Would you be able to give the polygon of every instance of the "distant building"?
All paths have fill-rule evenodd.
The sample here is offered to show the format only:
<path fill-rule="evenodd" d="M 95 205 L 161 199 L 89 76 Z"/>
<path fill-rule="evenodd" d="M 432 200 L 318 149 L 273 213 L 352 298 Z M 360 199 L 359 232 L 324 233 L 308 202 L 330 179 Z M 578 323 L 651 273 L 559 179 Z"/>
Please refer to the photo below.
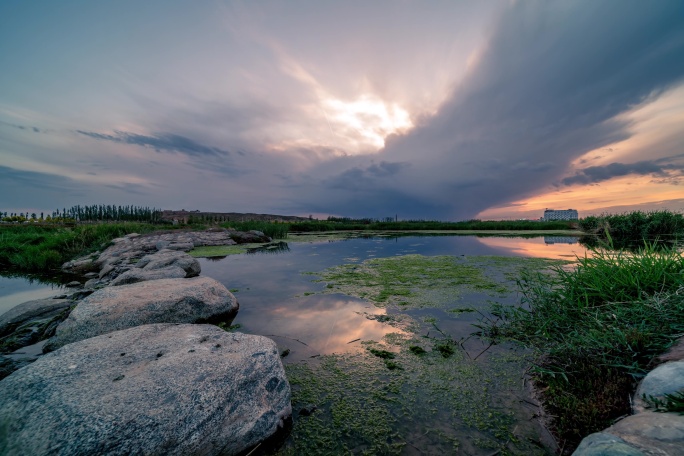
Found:
<path fill-rule="evenodd" d="M 573 209 L 562 210 L 546 209 L 544 212 L 543 221 L 561 220 L 579 220 L 578 211 Z"/>

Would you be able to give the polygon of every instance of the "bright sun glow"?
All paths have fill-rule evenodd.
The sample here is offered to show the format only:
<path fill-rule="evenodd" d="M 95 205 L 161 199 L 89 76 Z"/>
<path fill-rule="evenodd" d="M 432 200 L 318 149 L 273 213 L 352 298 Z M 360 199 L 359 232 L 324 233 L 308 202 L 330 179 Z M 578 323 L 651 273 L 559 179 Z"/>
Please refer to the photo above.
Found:
<path fill-rule="evenodd" d="M 389 104 L 372 95 L 364 95 L 349 103 L 338 99 L 323 99 L 324 108 L 330 128 L 334 134 L 352 142 L 360 149 L 372 148 L 378 150 L 384 147 L 386 137 L 392 134 L 405 132 L 413 126 L 408 112 L 395 103 Z"/>

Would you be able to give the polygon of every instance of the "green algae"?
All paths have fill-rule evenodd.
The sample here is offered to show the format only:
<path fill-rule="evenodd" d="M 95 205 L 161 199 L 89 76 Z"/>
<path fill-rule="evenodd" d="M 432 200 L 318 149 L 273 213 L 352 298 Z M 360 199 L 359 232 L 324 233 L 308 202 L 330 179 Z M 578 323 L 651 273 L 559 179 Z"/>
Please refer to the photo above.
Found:
<path fill-rule="evenodd" d="M 192 256 L 198 258 L 225 257 L 231 255 L 247 253 L 250 250 L 264 246 L 264 244 L 258 243 L 250 243 L 248 244 L 222 245 L 220 246 L 202 246 L 194 248 L 187 253 Z"/>
<path fill-rule="evenodd" d="M 491 454 L 493 449 L 504 455 L 544 455 L 549 453 L 539 446 L 538 430 L 534 425 L 532 410 L 523 416 L 512 411 L 512 402 L 518 401 L 510 391 L 521 390 L 520 376 L 526 361 L 523 355 L 492 355 L 487 362 L 470 360 L 464 352 L 456 348 L 448 358 L 430 347 L 432 341 L 404 335 L 384 342 L 364 341 L 367 350 L 360 353 L 322 356 L 317 363 L 286 365 L 286 372 L 291 385 L 294 421 L 291 437 L 277 453 L 285 455 L 312 454 L 380 454 L 395 455 L 419 451 L 430 454 Z M 317 408 L 313 414 L 297 413 L 313 405 Z M 400 349 L 396 352 L 387 350 L 391 346 Z M 384 353 L 391 353 L 393 358 L 383 357 Z"/>
<path fill-rule="evenodd" d="M 341 293 L 362 298 L 389 311 L 382 315 L 365 314 L 367 318 L 400 328 L 402 332 L 389 333 L 381 341 L 363 340 L 360 345 L 366 349 L 356 353 L 326 355 L 306 363 L 292 363 L 285 366 L 292 389 L 294 420 L 291 436 L 277 454 L 414 454 L 550 455 L 541 442 L 541 429 L 536 417 L 539 410 L 521 405 L 528 393 L 521 381 L 530 363 L 528 352 L 514 352 L 509 347 L 493 346 L 477 348 L 478 355 L 471 358 L 461 341 L 457 342 L 437 326 L 438 317 L 455 319 L 488 309 L 491 301 L 511 299 L 516 289 L 515 277 L 523 270 L 534 271 L 544 270 L 555 261 L 527 258 L 465 257 L 407 255 L 342 265 L 315 274 L 327 285 L 318 293 Z M 312 405 L 316 408 L 314 413 L 305 413 Z"/>
<path fill-rule="evenodd" d="M 532 258 L 479 256 L 475 257 L 404 255 L 395 257 L 370 259 L 358 264 L 346 264 L 330 268 L 315 274 L 320 276 L 319 282 L 325 282 L 326 286 L 322 293 L 341 293 L 365 299 L 380 307 L 388 306 L 397 306 L 403 309 L 418 308 L 438 308 L 449 309 L 453 312 L 458 312 L 458 308 L 454 308 L 453 303 L 466 292 L 479 292 L 495 297 L 501 297 L 513 293 L 516 285 L 515 280 L 522 271 L 538 270 L 547 268 L 559 261 Z"/>

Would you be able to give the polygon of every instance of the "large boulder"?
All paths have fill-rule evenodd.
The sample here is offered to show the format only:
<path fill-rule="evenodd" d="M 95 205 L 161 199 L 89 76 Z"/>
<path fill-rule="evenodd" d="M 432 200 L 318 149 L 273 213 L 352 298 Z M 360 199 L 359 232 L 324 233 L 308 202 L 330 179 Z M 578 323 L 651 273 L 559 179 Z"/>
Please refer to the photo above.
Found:
<path fill-rule="evenodd" d="M 215 326 L 158 324 L 142 326 L 112 333 L 70 344 L 15 372 L 0 383 L 0 454 L 27 455 L 65 454 L 72 455 L 106 454 L 111 455 L 232 455 L 247 451 L 279 430 L 291 415 L 290 391 L 275 343 L 265 337 L 226 332 Z"/>
<path fill-rule="evenodd" d="M 197 277 L 189 279 L 162 279 L 100 289 L 81 301 L 74 309 L 66 320 L 58 326 L 54 337 L 47 342 L 43 350 L 47 352 L 73 342 L 111 332 L 150 323 L 197 323 L 232 322 L 239 308 L 236 298 L 219 281 L 206 277 Z"/>

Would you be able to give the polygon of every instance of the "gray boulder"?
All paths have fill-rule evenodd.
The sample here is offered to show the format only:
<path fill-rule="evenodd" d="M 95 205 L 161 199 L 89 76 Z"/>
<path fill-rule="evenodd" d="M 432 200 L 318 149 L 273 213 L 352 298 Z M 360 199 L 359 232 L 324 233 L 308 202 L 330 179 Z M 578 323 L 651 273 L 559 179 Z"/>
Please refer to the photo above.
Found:
<path fill-rule="evenodd" d="M 281 429 L 291 415 L 290 391 L 275 343 L 265 337 L 226 332 L 215 326 L 158 324 L 141 326 L 69 344 L 5 378 L 0 384 L 0 454 L 27 455 L 65 454 L 74 455 L 106 454 L 111 455 L 233 455 L 245 452 Z"/>
<path fill-rule="evenodd" d="M 167 268 L 173 266 L 182 268 L 186 273 L 188 277 L 194 277 L 199 275 L 201 271 L 201 267 L 198 261 L 194 258 L 186 253 L 179 251 L 165 249 L 142 258 L 136 263 L 136 267 L 146 270 L 154 270 Z"/>
<path fill-rule="evenodd" d="M 140 269 L 136 268 L 128 270 L 111 281 L 109 285 L 113 286 L 117 286 L 153 280 L 180 278 L 186 278 L 186 271 L 179 267 L 176 266 L 166 267 L 167 268 L 148 270 Z"/>
<path fill-rule="evenodd" d="M 647 411 L 624 418 L 603 432 L 619 437 L 646 454 L 671 455 L 682 455 L 684 447 L 684 416 L 674 413 L 662 413 Z"/>
<path fill-rule="evenodd" d="M 573 452 L 573 456 L 645 456 L 644 453 L 631 446 L 624 440 L 613 435 L 601 432 L 590 435 L 584 438 L 578 448 Z"/>
<path fill-rule="evenodd" d="M 196 277 L 189 279 L 164 279 L 104 288 L 96 291 L 78 304 L 66 320 L 58 326 L 54 337 L 47 342 L 44 349 L 47 353 L 66 344 L 107 333 L 150 323 L 204 323 L 225 322 L 230 324 L 237 313 L 239 305 L 234 296 L 219 281 L 206 277 Z"/>
<path fill-rule="evenodd" d="M 673 394 L 684 389 L 684 361 L 676 361 L 660 365 L 655 369 L 648 373 L 646 377 L 640 383 L 634 398 L 634 407 L 635 411 L 640 412 L 648 408 L 644 400 L 645 395 L 647 399 L 652 397 L 664 400 L 666 394 Z"/>

